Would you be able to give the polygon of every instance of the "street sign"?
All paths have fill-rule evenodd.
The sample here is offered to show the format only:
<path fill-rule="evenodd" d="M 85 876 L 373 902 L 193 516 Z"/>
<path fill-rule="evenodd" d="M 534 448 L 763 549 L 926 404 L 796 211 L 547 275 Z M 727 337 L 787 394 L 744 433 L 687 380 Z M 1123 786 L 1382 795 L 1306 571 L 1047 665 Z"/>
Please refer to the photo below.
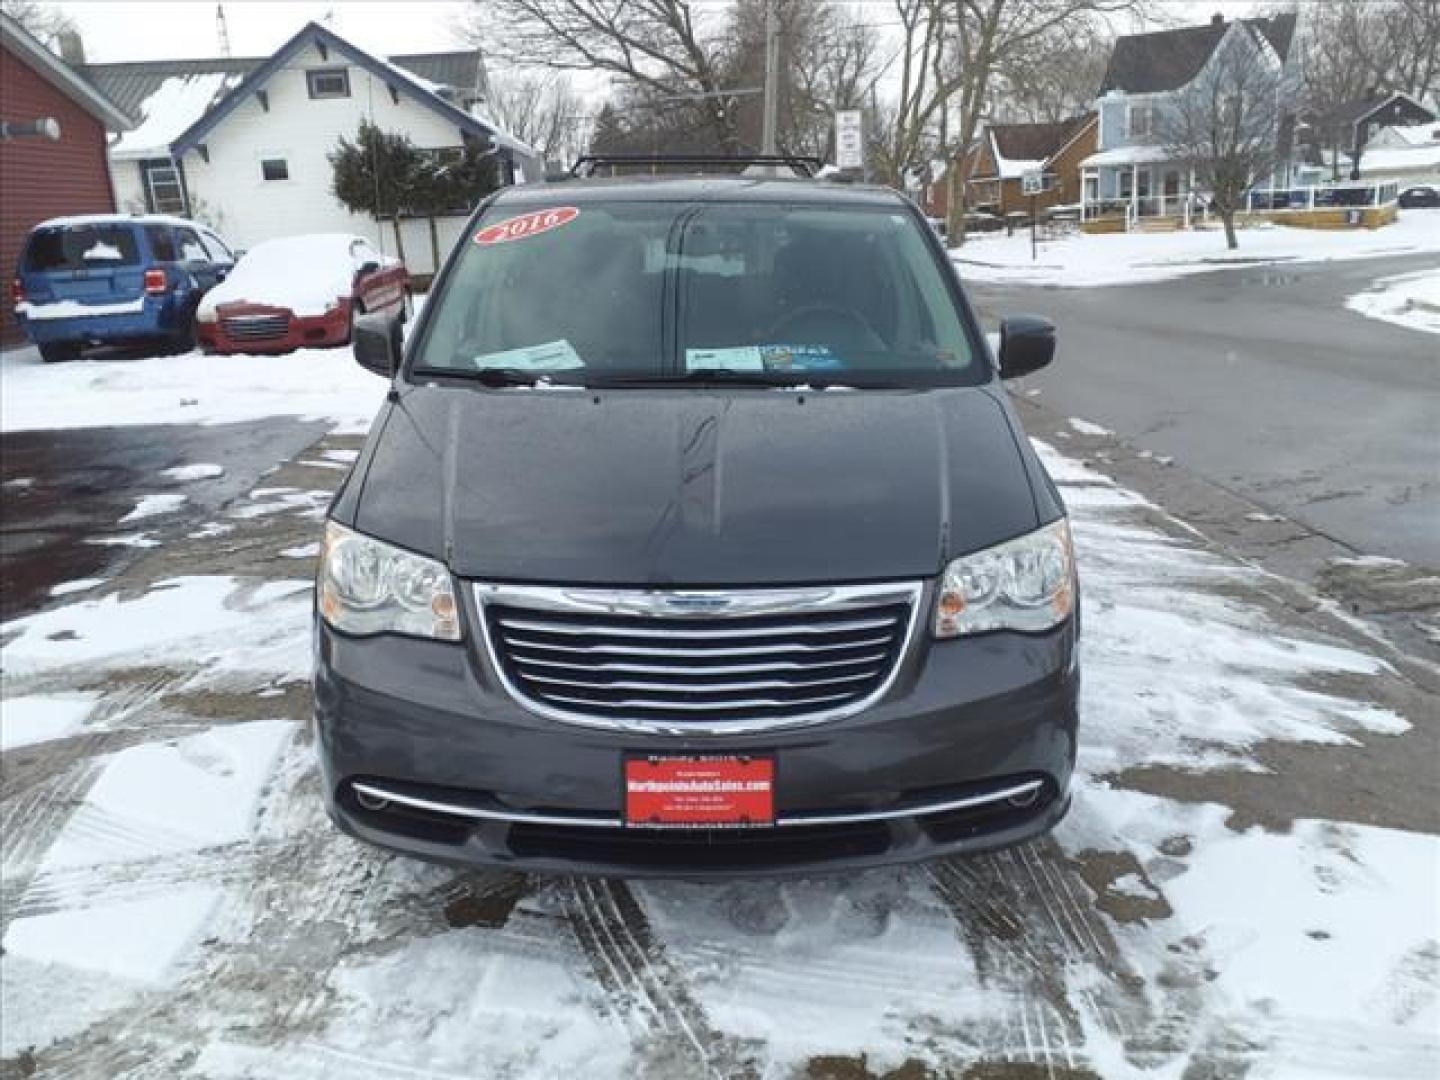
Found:
<path fill-rule="evenodd" d="M 1044 173 L 1038 170 L 1033 170 L 1022 173 L 1021 179 L 1023 195 L 1031 196 L 1041 194 L 1044 190 Z"/>
<path fill-rule="evenodd" d="M 864 149 L 862 113 L 858 110 L 843 110 L 835 112 L 836 146 L 836 166 L 841 169 L 862 169 L 864 165 Z"/>

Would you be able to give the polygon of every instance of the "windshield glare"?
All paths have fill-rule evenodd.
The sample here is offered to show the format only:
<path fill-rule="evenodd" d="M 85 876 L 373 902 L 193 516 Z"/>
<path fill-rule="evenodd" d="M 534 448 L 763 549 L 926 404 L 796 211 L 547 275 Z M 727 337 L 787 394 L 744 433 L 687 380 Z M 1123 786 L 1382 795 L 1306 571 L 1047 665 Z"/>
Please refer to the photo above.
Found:
<path fill-rule="evenodd" d="M 523 220 L 512 212 L 487 213 L 475 231 L 490 243 L 470 243 L 450 274 L 414 360 L 416 370 L 461 375 L 496 369 L 575 382 L 738 375 L 780 383 L 945 383 L 978 381 L 980 374 L 956 304 L 915 218 L 900 210 L 740 204 L 584 204 L 577 213 L 553 212 L 543 228 Z"/>

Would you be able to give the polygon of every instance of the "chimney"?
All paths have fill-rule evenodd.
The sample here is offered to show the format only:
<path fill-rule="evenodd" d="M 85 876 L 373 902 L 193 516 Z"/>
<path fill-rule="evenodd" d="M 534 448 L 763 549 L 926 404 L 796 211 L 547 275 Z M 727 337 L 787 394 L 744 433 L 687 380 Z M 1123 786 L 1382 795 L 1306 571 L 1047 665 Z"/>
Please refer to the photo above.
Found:
<path fill-rule="evenodd" d="M 86 62 L 85 52 L 82 39 L 79 33 L 74 30 L 67 29 L 60 32 L 57 36 L 57 43 L 61 57 L 67 64 L 73 67 L 83 66 Z"/>
<path fill-rule="evenodd" d="M 1223 26 L 1225 22 L 1223 13 L 1217 12 L 1211 16 L 1211 26 Z"/>

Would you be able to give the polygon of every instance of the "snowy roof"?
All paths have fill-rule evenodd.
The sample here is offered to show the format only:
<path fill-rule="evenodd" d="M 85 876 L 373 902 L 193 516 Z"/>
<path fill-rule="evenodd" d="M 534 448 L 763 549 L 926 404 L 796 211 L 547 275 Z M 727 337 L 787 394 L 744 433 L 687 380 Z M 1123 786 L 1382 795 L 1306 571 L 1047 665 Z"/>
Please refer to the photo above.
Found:
<path fill-rule="evenodd" d="M 71 215 L 52 218 L 38 223 L 34 228 L 52 228 L 115 223 L 167 224 L 194 228 L 196 223 L 187 219 L 163 214 L 102 214 Z"/>
<path fill-rule="evenodd" d="M 168 156 L 170 145 L 187 129 L 204 116 L 218 99 L 240 82 L 241 76 L 232 73 L 215 72 L 185 76 L 173 76 L 164 80 L 156 91 L 140 104 L 141 121 L 138 126 L 123 135 L 110 149 L 111 158 L 118 160 Z"/>
<path fill-rule="evenodd" d="M 1440 169 L 1440 142 L 1428 145 L 1399 148 L 1374 148 L 1363 151 L 1360 158 L 1360 169 L 1362 177 L 1368 174 L 1418 171 L 1422 172 Z"/>
<path fill-rule="evenodd" d="M 1083 167 L 1118 166 L 1155 163 L 1167 160 L 1169 156 L 1162 147 L 1150 146 L 1128 146 L 1099 152 L 1084 159 L 1079 163 Z"/>
<path fill-rule="evenodd" d="M 1432 121 L 1420 124 L 1384 127 L 1369 142 L 1370 148 L 1401 148 L 1426 146 L 1440 142 L 1440 122 Z"/>

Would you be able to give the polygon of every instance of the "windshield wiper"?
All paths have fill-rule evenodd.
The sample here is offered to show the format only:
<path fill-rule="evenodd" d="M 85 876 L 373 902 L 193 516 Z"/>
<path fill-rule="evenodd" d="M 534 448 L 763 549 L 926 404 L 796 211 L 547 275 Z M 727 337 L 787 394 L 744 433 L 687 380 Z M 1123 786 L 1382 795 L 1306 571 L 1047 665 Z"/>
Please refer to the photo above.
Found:
<path fill-rule="evenodd" d="M 660 386 L 704 383 L 745 386 L 783 387 L 799 381 L 788 373 L 720 368 L 698 368 L 680 372 L 618 373 L 589 378 L 586 384 L 590 386 L 620 385 L 633 386 Z"/>
<path fill-rule="evenodd" d="M 527 371 L 512 367 L 485 366 L 461 373 L 487 386 L 501 387 L 506 386 L 534 386 L 540 383 L 555 382 L 554 376 L 560 373 Z"/>

